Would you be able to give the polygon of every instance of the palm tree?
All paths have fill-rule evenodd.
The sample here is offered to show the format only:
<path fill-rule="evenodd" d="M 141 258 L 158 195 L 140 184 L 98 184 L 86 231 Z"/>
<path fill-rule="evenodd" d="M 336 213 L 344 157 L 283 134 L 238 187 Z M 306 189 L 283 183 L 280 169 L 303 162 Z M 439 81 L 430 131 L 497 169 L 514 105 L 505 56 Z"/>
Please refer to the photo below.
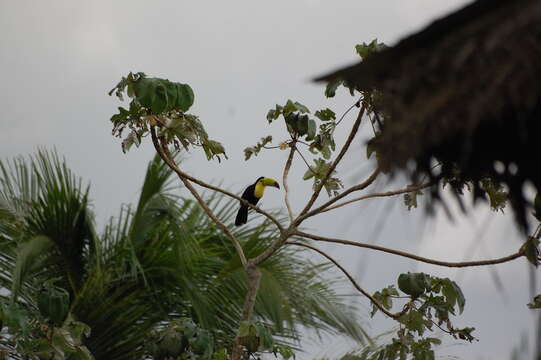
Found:
<path fill-rule="evenodd" d="M 229 347 L 237 331 L 246 285 L 245 274 L 234 249 L 194 201 L 181 197 L 172 184 L 170 170 L 157 156 L 149 164 L 138 203 L 134 206 L 122 206 L 118 216 L 110 220 L 101 233 L 97 231 L 89 204 L 89 189 L 54 152 L 40 151 L 28 160 L 17 158 L 10 162 L 0 161 L 0 295 L 4 336 L 0 340 L 0 350 L 11 358 L 46 355 L 55 359 L 144 359 L 150 336 L 186 320 L 205 332 L 216 350 Z M 301 252 L 285 248 L 262 265 L 263 277 L 255 308 L 256 320 L 270 329 L 278 343 L 294 345 L 300 339 L 299 326 L 326 332 L 343 333 L 361 341 L 365 336 L 352 313 L 354 309 L 344 304 L 344 298 L 332 290 L 333 281 L 322 277 L 329 264 L 315 264 L 305 258 Z M 254 256 L 267 248 L 277 234 L 269 222 L 254 218 L 249 226 L 239 229 L 231 226 L 249 257 Z M 207 199 L 215 212 L 227 225 L 232 225 L 237 203 L 214 194 Z M 87 327 L 92 331 L 80 342 Z M 67 330 L 67 324 L 76 330 Z"/>

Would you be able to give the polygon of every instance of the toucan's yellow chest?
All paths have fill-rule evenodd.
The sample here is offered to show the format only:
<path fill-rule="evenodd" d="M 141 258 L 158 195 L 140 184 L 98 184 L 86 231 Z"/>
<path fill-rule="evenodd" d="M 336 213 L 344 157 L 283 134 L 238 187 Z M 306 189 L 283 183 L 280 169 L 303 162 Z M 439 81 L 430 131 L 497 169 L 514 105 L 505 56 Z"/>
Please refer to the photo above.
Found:
<path fill-rule="evenodd" d="M 266 186 L 260 181 L 258 181 L 255 186 L 254 192 L 254 196 L 257 198 L 261 198 L 264 194 L 265 188 Z"/>

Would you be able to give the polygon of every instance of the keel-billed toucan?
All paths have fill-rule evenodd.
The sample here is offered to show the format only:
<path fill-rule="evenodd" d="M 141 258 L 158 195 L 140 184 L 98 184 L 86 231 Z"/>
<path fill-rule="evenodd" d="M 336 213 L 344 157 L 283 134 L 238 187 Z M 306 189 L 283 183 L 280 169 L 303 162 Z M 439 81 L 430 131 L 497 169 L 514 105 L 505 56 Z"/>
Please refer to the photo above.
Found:
<path fill-rule="evenodd" d="M 251 185 L 246 188 L 241 197 L 246 200 L 251 204 L 256 205 L 263 195 L 265 190 L 266 186 L 271 186 L 275 187 L 279 189 L 279 185 L 277 181 L 271 178 L 259 177 L 254 184 Z M 248 206 L 241 202 L 240 205 L 240 209 L 239 209 L 236 217 L 235 224 L 237 226 L 247 223 Z"/>

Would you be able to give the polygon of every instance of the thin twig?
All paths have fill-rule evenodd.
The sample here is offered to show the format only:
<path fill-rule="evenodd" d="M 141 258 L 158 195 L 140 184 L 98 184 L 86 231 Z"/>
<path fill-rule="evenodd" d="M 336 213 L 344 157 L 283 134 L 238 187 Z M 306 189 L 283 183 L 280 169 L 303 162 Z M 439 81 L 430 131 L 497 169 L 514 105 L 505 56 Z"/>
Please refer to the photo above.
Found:
<path fill-rule="evenodd" d="M 295 149 L 299 154 L 306 165 L 311 172 L 315 175 L 316 173 L 309 164 L 300 150 L 296 147 Z"/>
<path fill-rule="evenodd" d="M 346 269 L 341 266 L 338 262 L 321 250 L 307 244 L 302 243 L 293 241 L 287 241 L 287 244 L 295 245 L 308 248 L 312 250 L 317 252 L 326 258 L 331 262 L 338 268 L 339 268 L 357 290 L 366 297 L 381 311 L 386 315 L 394 319 L 396 319 L 402 315 L 402 313 L 394 314 L 389 311 L 372 296 L 359 285 L 348 272 Z"/>
<path fill-rule="evenodd" d="M 339 154 L 329 168 L 325 176 L 315 190 L 310 199 L 305 207 L 301 212 L 299 217 L 301 217 L 308 212 L 316 200 L 320 193 L 323 187 L 335 169 L 338 164 L 343 158 L 356 135 L 366 108 L 364 104 L 363 104 L 360 110 L 357 118 L 348 137 Z"/>
<path fill-rule="evenodd" d="M 284 195 L 284 199 L 287 209 L 291 224 L 294 220 L 293 213 L 289 200 L 289 189 L 287 180 L 289 171 L 291 167 L 294 154 L 296 148 L 294 140 L 290 145 L 290 152 L 283 170 L 283 177 Z"/>
<path fill-rule="evenodd" d="M 329 238 L 298 231 L 296 231 L 291 235 L 295 235 L 319 241 L 343 244 L 365 248 L 392 254 L 412 259 L 417 261 L 434 265 L 449 267 L 469 267 L 490 265 L 508 262 L 524 256 L 524 250 L 520 249 L 516 253 L 503 257 L 495 259 L 463 262 L 454 262 L 440 261 L 393 249 L 371 244 L 333 238 Z"/>
<path fill-rule="evenodd" d="M 349 200 L 343 202 L 323 209 L 319 212 L 324 212 L 332 210 L 349 204 L 354 202 L 361 201 L 367 199 L 381 197 L 387 197 L 420 190 L 428 187 L 434 184 L 431 183 L 427 183 L 414 186 L 409 186 L 405 188 L 392 191 L 368 194 Z"/>
<path fill-rule="evenodd" d="M 376 168 L 374 171 L 366 180 L 361 183 L 351 187 L 336 196 L 317 208 L 301 216 L 300 215 L 296 221 L 297 226 L 298 225 L 307 218 L 318 214 L 326 210 L 325 209 L 337 201 L 343 198 L 353 192 L 362 190 L 366 188 L 372 184 L 376 179 L 380 173 L 380 169 Z"/>
<path fill-rule="evenodd" d="M 151 127 L 151 133 L 154 146 L 160 156 L 178 176 L 183 183 L 196 199 L 205 212 L 211 219 L 222 231 L 230 240 L 235 248 L 243 266 L 247 266 L 247 261 L 243 249 L 238 241 L 229 230 L 226 225 L 221 222 L 215 215 L 189 181 L 184 175 L 184 174 L 178 167 L 170 155 L 166 144 L 161 144 L 156 134 L 154 127 Z"/>
<path fill-rule="evenodd" d="M 296 140 L 296 142 L 304 145 L 310 147 L 311 145 L 311 144 L 304 142 L 300 140 Z"/>
<path fill-rule="evenodd" d="M 172 168 L 178 175 L 198 185 L 211 190 L 216 191 L 240 201 L 244 205 L 245 205 L 268 218 L 270 220 L 276 225 L 280 232 L 284 232 L 284 228 L 276 218 L 265 211 L 243 199 L 239 196 L 230 192 L 215 186 L 211 185 L 200 180 L 186 173 L 181 170 L 173 163 Z M 151 135 L 153 130 L 151 127 Z"/>
<path fill-rule="evenodd" d="M 336 128 L 345 117 L 354 107 L 358 107 L 362 99 L 361 98 L 358 100 L 344 112 L 340 119 L 337 121 L 336 126 Z"/>

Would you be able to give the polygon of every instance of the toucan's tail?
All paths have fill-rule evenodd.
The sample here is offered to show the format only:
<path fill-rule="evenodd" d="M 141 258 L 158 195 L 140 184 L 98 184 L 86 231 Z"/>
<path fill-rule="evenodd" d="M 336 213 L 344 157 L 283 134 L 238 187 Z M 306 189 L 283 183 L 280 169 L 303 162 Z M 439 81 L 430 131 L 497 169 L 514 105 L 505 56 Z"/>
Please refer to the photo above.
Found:
<path fill-rule="evenodd" d="M 247 223 L 248 207 L 244 205 L 241 205 L 236 216 L 235 225 L 238 226 Z"/>

